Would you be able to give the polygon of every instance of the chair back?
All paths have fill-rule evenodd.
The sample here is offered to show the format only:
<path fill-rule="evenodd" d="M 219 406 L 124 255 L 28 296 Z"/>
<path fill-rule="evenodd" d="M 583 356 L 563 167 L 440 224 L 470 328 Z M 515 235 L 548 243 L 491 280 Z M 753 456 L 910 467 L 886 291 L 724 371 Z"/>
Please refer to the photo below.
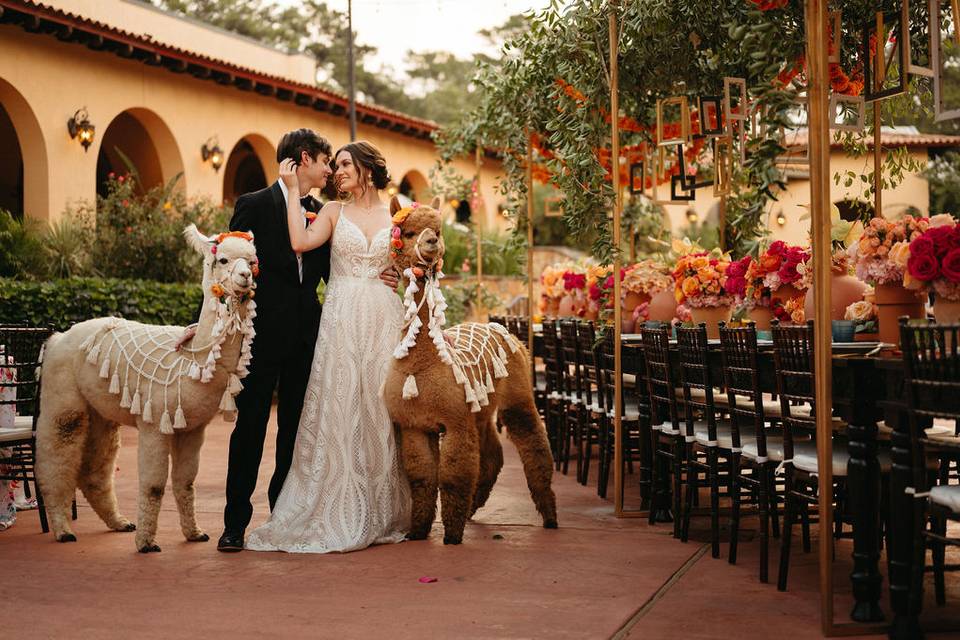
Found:
<path fill-rule="evenodd" d="M 960 419 L 960 344 L 960 324 L 946 325 L 931 324 L 923 325 L 909 325 L 906 318 L 900 318 L 901 345 L 905 372 L 905 387 L 909 410 L 912 415 L 933 418 Z"/>
<path fill-rule="evenodd" d="M 529 330 L 530 325 L 529 318 L 525 316 L 518 317 L 518 322 L 517 327 L 518 331 L 517 336 L 520 341 L 526 344 L 528 340 Z"/>
<path fill-rule="evenodd" d="M 589 408 L 593 403 L 594 389 L 598 391 L 598 396 L 602 398 L 600 391 L 602 384 L 599 378 L 599 369 L 597 365 L 596 338 L 596 330 L 593 321 L 580 321 L 577 328 L 577 342 L 578 360 L 581 371 L 582 394 L 585 403 Z M 601 401 L 600 406 L 603 406 Z"/>
<path fill-rule="evenodd" d="M 518 338 L 518 339 L 525 340 L 525 338 L 521 338 L 519 330 L 519 320 L 518 316 L 508 316 L 506 319 L 508 332 Z"/>
<path fill-rule="evenodd" d="M 39 407 L 40 385 L 39 369 L 44 344 L 54 331 L 53 326 L 39 327 L 29 327 L 22 325 L 0 325 L 0 344 L 3 348 L 3 352 L 0 356 L 0 389 L 15 389 L 15 398 L 5 399 L 0 395 L 0 406 L 15 406 L 16 414 L 33 416 L 35 425 Z"/>
<path fill-rule="evenodd" d="M 581 398 L 583 386 L 582 377 L 582 367 L 578 342 L 577 321 L 569 318 L 564 318 L 559 321 L 561 347 L 563 351 L 564 363 L 564 390 L 569 396 Z"/>
<path fill-rule="evenodd" d="M 508 328 L 504 316 L 496 315 L 488 315 L 488 323 L 494 323 L 499 324 L 505 328 Z"/>
<path fill-rule="evenodd" d="M 676 393 L 676 386 L 670 362 L 669 345 L 670 335 L 665 327 L 654 328 L 644 325 L 641 329 L 641 336 L 645 365 L 651 420 L 653 425 L 659 425 L 669 420 L 671 429 L 681 429 Z"/>
<path fill-rule="evenodd" d="M 766 436 L 764 424 L 763 398 L 760 383 L 756 328 L 751 324 L 744 327 L 731 328 L 720 322 L 719 328 L 725 387 L 728 395 L 728 411 L 730 415 L 733 446 L 736 450 L 741 448 L 741 435 L 752 432 L 756 439 L 758 460 L 765 462 L 767 457 Z"/>
<path fill-rule="evenodd" d="M 782 424 L 784 428 L 784 460 L 792 459 L 795 436 L 804 435 L 816 439 L 816 423 L 815 410 L 805 411 L 797 411 L 797 405 L 807 405 L 811 408 L 815 407 L 814 323 L 811 319 L 805 325 L 793 326 L 781 326 L 775 319 L 772 324 L 772 332 L 777 392 L 780 399 Z"/>
<path fill-rule="evenodd" d="M 545 368 L 544 372 L 547 394 L 553 393 L 564 394 L 564 384 L 563 369 L 564 365 L 563 350 L 558 337 L 558 329 L 557 320 L 550 318 L 544 318 L 542 326 L 544 350 L 543 359 Z"/>
<path fill-rule="evenodd" d="M 677 339 L 680 357 L 680 373 L 684 402 L 684 417 L 686 422 L 688 435 L 694 434 L 694 424 L 697 414 L 702 415 L 707 424 L 709 440 L 714 446 L 717 442 L 716 419 L 716 411 L 713 376 L 709 364 L 708 337 L 705 323 L 700 323 L 697 327 L 677 327 Z"/>

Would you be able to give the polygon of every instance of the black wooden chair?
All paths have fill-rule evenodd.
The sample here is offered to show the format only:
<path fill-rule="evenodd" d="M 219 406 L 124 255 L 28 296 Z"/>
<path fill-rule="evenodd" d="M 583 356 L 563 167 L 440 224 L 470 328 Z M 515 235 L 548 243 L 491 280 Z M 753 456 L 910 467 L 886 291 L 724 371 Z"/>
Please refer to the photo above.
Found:
<path fill-rule="evenodd" d="M 760 519 L 760 582 L 768 582 L 770 522 L 773 515 L 776 530 L 777 497 L 776 493 L 775 468 L 783 459 L 783 441 L 781 433 L 768 430 L 761 387 L 756 331 L 754 326 L 731 328 L 719 323 L 724 379 L 728 400 L 727 410 L 731 417 L 732 437 L 730 479 L 730 489 L 732 500 L 732 517 L 728 560 L 732 564 L 736 564 L 743 488 L 747 489 L 756 500 Z"/>
<path fill-rule="evenodd" d="M 719 521 L 720 509 L 719 504 L 721 485 L 721 459 L 725 470 L 729 465 L 732 456 L 733 438 L 729 420 L 720 420 L 716 398 L 720 393 L 709 365 L 708 339 L 705 323 L 694 327 L 677 329 L 684 416 L 686 424 L 686 467 L 687 489 L 684 506 L 681 539 L 687 541 L 693 503 L 699 488 L 699 475 L 702 471 L 706 476 L 710 492 L 711 548 L 713 557 L 720 557 Z M 692 432 L 693 440 L 688 437 Z"/>
<path fill-rule="evenodd" d="M 960 546 L 960 538 L 947 536 L 947 521 L 960 522 L 960 485 L 950 483 L 946 469 L 950 461 L 960 457 L 960 438 L 957 434 L 960 427 L 960 325 L 908 325 L 905 318 L 900 320 L 901 344 L 905 369 L 905 389 L 907 397 L 908 415 L 913 455 L 914 484 L 913 491 L 917 498 L 924 498 L 922 534 L 915 539 L 913 589 L 921 589 L 927 548 L 931 549 L 936 601 L 941 606 L 945 604 L 945 571 L 960 571 L 960 565 L 947 565 L 945 561 L 945 546 Z M 954 422 L 954 432 L 941 435 L 927 434 L 922 428 L 937 418 Z"/>
<path fill-rule="evenodd" d="M 565 418 L 567 400 L 564 395 L 563 351 L 558 334 L 558 325 L 555 319 L 545 318 L 543 322 L 543 340 L 544 350 L 543 359 L 544 363 L 545 403 L 544 417 L 555 462 L 559 470 L 561 463 L 561 440 L 562 424 Z"/>
<path fill-rule="evenodd" d="M 0 466 L 6 471 L 0 472 L 0 479 L 23 482 L 26 497 L 31 497 L 31 482 L 36 496 L 42 532 L 47 533 L 49 529 L 41 492 L 37 485 L 34 470 L 36 455 L 36 425 L 40 404 L 40 367 L 43 345 L 53 332 L 53 327 L 29 327 L 22 325 L 2 325 L 0 329 L 0 345 L 3 349 L 0 359 L 0 368 L 4 369 L 7 376 L 0 376 L 0 388 L 16 389 L 16 400 L 0 400 L 0 405 L 13 406 L 16 414 L 14 424 L 0 430 L 0 447 L 10 453 L 0 456 Z M 76 518 L 76 504 L 74 500 L 72 517 Z"/>
<path fill-rule="evenodd" d="M 583 388 L 584 410 L 584 418 L 578 438 L 577 463 L 577 478 L 580 484 L 587 485 L 590 464 L 593 453 L 593 445 L 599 444 L 600 428 L 604 415 L 602 385 L 598 363 L 599 358 L 595 324 L 591 321 L 580 321 L 577 331 L 577 343 Z"/>
<path fill-rule="evenodd" d="M 567 474 L 573 445 L 579 450 L 579 442 L 585 421 L 586 423 L 589 404 L 584 391 L 585 385 L 578 336 L 578 321 L 568 318 L 559 319 L 560 335 L 560 345 L 563 352 L 563 366 L 562 371 L 563 395 L 567 402 L 560 430 L 560 444 L 559 451 L 562 463 L 562 473 Z"/>

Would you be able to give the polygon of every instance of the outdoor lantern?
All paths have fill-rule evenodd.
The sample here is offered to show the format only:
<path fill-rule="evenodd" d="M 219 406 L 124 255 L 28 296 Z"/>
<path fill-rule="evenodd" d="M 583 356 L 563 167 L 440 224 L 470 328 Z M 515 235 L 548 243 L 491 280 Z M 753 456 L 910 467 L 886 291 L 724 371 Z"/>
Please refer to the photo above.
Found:
<path fill-rule="evenodd" d="M 785 216 L 783 212 L 781 212 L 783 211 L 779 212 L 776 218 L 776 222 L 777 222 L 779 226 L 784 227 L 787 221 Z"/>
<path fill-rule="evenodd" d="M 78 139 L 86 152 L 93 143 L 95 135 L 95 126 L 89 121 L 89 117 L 85 108 L 80 108 L 67 122 L 68 131 L 72 139 Z"/>
<path fill-rule="evenodd" d="M 224 158 L 222 149 L 219 146 L 216 138 L 211 138 L 201 146 L 201 153 L 203 161 L 209 161 L 215 170 L 215 172 L 221 168 L 224 162 Z"/>
<path fill-rule="evenodd" d="M 691 224 L 698 222 L 699 216 L 695 210 L 691 208 L 687 210 L 686 215 L 687 220 Z"/>

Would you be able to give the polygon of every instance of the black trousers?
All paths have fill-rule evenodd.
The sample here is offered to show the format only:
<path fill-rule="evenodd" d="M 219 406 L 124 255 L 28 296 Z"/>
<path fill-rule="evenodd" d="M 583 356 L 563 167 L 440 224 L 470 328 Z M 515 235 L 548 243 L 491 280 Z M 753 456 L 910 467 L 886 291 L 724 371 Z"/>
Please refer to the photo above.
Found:
<path fill-rule="evenodd" d="M 278 401 L 275 469 L 268 488 L 269 505 L 272 512 L 290 467 L 314 350 L 305 346 L 283 360 L 257 359 L 255 350 L 248 374 L 243 380 L 243 389 L 236 397 L 238 418 L 230 439 L 224 520 L 225 530 L 242 531 L 250 524 L 253 510 L 251 500 L 257 482 L 274 390 L 277 389 Z"/>

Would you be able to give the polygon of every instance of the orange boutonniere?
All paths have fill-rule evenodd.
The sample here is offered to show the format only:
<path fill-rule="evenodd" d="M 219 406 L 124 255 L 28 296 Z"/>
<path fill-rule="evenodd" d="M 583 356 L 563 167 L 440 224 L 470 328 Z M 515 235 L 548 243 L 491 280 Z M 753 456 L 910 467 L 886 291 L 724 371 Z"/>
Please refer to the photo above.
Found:
<path fill-rule="evenodd" d="M 318 214 L 314 212 L 313 212 L 308 211 L 304 213 L 304 216 L 307 221 L 307 225 L 308 225 L 312 224 L 315 220 L 317 218 Z"/>

